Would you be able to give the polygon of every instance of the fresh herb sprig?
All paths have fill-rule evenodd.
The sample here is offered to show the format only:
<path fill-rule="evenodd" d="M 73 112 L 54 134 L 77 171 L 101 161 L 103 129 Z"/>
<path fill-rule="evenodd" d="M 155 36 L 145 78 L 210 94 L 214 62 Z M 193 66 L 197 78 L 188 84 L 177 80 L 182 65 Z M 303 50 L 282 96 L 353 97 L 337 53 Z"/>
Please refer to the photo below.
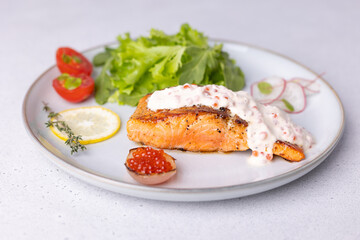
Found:
<path fill-rule="evenodd" d="M 75 135 L 72 131 L 71 129 L 65 121 L 57 120 L 60 115 L 60 114 L 55 112 L 49 107 L 47 103 L 43 102 L 44 106 L 42 110 L 48 113 L 48 117 L 50 119 L 45 123 L 46 127 L 53 127 L 57 128 L 60 132 L 62 132 L 66 134 L 68 138 L 65 142 L 65 144 L 69 146 L 71 149 L 71 154 L 77 153 L 80 149 L 82 151 L 86 150 L 86 147 L 80 143 L 80 139 L 81 141 L 82 139 L 81 135 Z"/>

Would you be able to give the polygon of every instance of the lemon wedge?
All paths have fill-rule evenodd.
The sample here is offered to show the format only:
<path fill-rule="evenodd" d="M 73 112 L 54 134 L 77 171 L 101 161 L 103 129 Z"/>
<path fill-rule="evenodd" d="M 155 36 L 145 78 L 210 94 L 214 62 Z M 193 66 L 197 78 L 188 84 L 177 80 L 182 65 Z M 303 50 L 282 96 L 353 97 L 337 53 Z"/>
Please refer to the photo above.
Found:
<path fill-rule="evenodd" d="M 100 142 L 110 138 L 119 130 L 121 121 L 118 115 L 112 111 L 108 109 L 98 106 L 94 106 L 90 107 L 83 107 L 65 110 L 58 113 L 60 114 L 56 119 L 60 121 L 64 121 L 70 128 L 75 135 L 81 135 L 82 140 L 78 141 L 82 144 L 88 144 Z M 67 136 L 65 133 L 61 132 L 55 127 L 50 127 L 51 130 L 56 136 L 65 141 L 69 138 Z"/>

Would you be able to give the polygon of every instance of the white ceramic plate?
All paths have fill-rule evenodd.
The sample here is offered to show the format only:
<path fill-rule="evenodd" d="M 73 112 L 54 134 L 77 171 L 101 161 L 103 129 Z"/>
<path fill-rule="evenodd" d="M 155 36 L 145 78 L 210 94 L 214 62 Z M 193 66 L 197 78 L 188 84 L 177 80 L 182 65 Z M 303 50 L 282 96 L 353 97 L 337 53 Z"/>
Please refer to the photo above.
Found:
<path fill-rule="evenodd" d="M 79 104 L 71 104 L 62 99 L 52 88 L 52 80 L 60 74 L 58 70 L 54 65 L 44 73 L 32 84 L 25 97 L 23 105 L 23 117 L 25 126 L 31 138 L 44 154 L 53 162 L 67 172 L 87 182 L 106 189 L 124 194 L 151 199 L 175 201 L 204 201 L 226 199 L 244 196 L 261 192 L 283 185 L 300 177 L 319 165 L 332 151 L 340 139 L 344 128 L 344 111 L 340 100 L 335 92 L 326 81 L 320 78 L 321 92 L 308 98 L 308 104 L 306 110 L 300 114 L 292 115 L 292 119 L 298 124 L 309 130 L 314 136 L 317 143 L 306 155 L 306 159 L 298 163 L 290 163 L 278 157 L 270 164 L 260 167 L 248 166 L 247 160 L 251 151 L 231 153 L 196 153 L 167 150 L 166 152 L 175 157 L 178 171 L 174 178 L 164 184 L 156 186 L 146 186 L 138 184 L 127 174 L 124 164 L 129 149 L 139 145 L 128 140 L 126 133 L 126 123 L 135 108 L 106 103 L 105 107 L 111 109 L 119 115 L 122 121 L 121 129 L 114 137 L 106 141 L 88 146 L 88 150 L 72 156 L 67 146 L 47 129 L 44 124 L 47 120 L 46 115 L 42 110 L 42 101 L 46 102 L 56 111 L 60 111 L 70 108 L 97 105 L 93 98 Z M 270 51 L 244 44 L 225 42 L 224 47 L 241 67 L 246 77 L 247 87 L 243 90 L 248 91 L 252 82 L 271 76 L 280 76 L 285 78 L 300 77 L 311 79 L 315 78 L 317 74 L 293 60 Z M 95 54 L 103 50 L 102 46 L 83 52 L 91 60 Z M 94 76 L 98 74 L 100 69 L 95 69 Z"/>

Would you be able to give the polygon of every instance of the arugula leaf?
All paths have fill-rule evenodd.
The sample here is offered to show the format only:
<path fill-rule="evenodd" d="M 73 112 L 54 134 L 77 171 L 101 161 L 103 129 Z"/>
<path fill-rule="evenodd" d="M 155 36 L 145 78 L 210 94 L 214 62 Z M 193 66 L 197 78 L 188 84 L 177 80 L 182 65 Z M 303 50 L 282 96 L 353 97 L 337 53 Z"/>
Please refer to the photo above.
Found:
<path fill-rule="evenodd" d="M 235 61 L 229 58 L 229 54 L 225 52 L 221 52 L 222 58 L 224 80 L 225 82 L 225 86 L 230 89 L 234 91 L 238 91 L 242 89 L 244 87 L 245 83 L 244 75 L 243 73 L 239 67 L 235 65 Z"/>
<path fill-rule="evenodd" d="M 188 55 L 192 56 L 192 59 L 185 64 L 184 65 L 181 69 L 179 74 L 180 74 L 179 84 L 182 85 L 186 83 L 194 84 L 200 84 L 204 77 L 205 72 L 207 64 L 208 61 L 211 56 L 211 55 L 207 49 L 203 49 L 198 47 L 190 47 L 185 51 Z"/>
<path fill-rule="evenodd" d="M 107 72 L 111 65 L 112 59 L 113 58 L 109 58 L 106 62 L 100 74 L 95 80 L 95 99 L 97 103 L 101 104 L 105 104 L 108 100 L 115 90 L 115 88 L 112 84 L 111 79 Z"/>
<path fill-rule="evenodd" d="M 96 55 L 95 56 L 93 59 L 93 65 L 97 67 L 100 66 L 104 65 L 107 60 L 111 57 L 111 53 L 107 51 L 106 52 L 102 52 Z"/>

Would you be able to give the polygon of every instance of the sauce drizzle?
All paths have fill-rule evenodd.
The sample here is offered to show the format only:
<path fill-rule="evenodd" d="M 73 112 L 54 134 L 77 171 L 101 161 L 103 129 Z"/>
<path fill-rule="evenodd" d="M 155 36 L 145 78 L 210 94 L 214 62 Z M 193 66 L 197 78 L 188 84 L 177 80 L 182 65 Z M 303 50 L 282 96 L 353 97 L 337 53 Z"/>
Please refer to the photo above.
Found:
<path fill-rule="evenodd" d="M 154 92 L 148 99 L 147 107 L 153 111 L 161 109 L 175 109 L 183 107 L 200 106 L 207 106 L 215 109 L 226 108 L 231 111 L 232 116 L 236 115 L 248 122 L 247 133 L 247 140 L 249 148 L 253 151 L 249 160 L 251 164 L 262 165 L 271 161 L 273 157 L 272 149 L 274 144 L 277 140 L 286 142 L 297 145 L 305 151 L 313 145 L 314 141 L 310 133 L 303 128 L 293 123 L 287 114 L 275 106 L 267 105 L 263 105 L 257 102 L 247 93 L 243 91 L 234 92 L 223 86 L 213 85 L 199 86 L 195 85 L 185 84 L 185 85 L 173 87 Z"/>

